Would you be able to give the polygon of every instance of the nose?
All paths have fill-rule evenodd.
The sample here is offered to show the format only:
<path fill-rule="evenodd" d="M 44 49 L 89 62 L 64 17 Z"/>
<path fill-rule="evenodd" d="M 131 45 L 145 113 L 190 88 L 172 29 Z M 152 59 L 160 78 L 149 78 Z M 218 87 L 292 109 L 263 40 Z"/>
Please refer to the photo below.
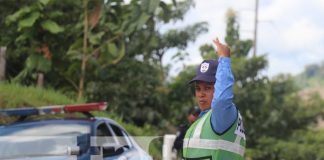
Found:
<path fill-rule="evenodd" d="M 205 95 L 206 95 L 204 91 L 199 91 L 197 94 L 198 97 L 205 97 Z"/>

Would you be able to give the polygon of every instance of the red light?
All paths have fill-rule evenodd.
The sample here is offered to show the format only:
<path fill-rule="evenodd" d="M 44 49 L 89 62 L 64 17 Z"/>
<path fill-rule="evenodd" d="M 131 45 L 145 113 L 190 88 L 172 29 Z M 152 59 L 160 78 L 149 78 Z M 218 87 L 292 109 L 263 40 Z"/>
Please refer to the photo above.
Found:
<path fill-rule="evenodd" d="M 52 108 L 52 112 L 55 113 L 59 113 L 63 112 L 62 107 L 58 106 L 57 108 Z"/>
<path fill-rule="evenodd" d="M 64 111 L 67 112 L 85 112 L 97 110 L 105 110 L 107 108 L 107 104 L 106 102 L 102 102 L 100 103 L 92 103 L 84 104 L 68 105 L 64 106 Z"/>

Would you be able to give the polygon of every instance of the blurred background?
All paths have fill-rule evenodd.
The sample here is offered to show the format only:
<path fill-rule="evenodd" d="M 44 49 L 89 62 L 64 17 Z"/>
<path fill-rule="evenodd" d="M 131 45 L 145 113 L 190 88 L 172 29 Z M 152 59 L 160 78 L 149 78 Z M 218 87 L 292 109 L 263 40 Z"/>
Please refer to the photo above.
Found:
<path fill-rule="evenodd" d="M 322 0 L 305 1 L 301 0 L 271 1 L 254 0 L 228 1 L 215 0 L 211 1 L 203 0 L 84 0 L 0 0 L 0 108 L 6 108 L 28 106 L 39 106 L 53 104 L 71 104 L 75 103 L 107 101 L 109 106 L 105 115 L 117 120 L 132 134 L 140 136 L 159 136 L 176 132 L 176 126 L 186 120 L 187 109 L 195 105 L 192 88 L 186 84 L 195 75 L 195 67 L 204 59 L 217 58 L 211 42 L 216 37 L 229 46 L 232 52 L 232 67 L 236 82 L 234 87 L 235 103 L 243 116 L 247 139 L 246 159 L 256 160 L 283 159 L 289 160 L 324 159 L 324 125 L 323 121 L 324 107 L 324 25 L 322 19 L 324 12 L 324 4 Z M 150 150 L 155 159 L 161 159 L 161 142 L 157 142 Z M 1 124 L 6 122 L 0 117 Z"/>

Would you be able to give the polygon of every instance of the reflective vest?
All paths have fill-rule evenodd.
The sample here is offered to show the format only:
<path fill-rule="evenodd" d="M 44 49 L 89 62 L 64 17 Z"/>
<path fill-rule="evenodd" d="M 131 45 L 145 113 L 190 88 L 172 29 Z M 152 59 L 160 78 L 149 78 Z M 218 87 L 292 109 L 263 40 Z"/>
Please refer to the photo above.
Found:
<path fill-rule="evenodd" d="M 211 124 L 211 110 L 204 115 L 200 118 L 194 123 L 191 126 L 186 133 L 183 145 L 183 158 L 186 160 L 194 159 L 205 160 L 244 160 L 244 155 L 246 142 L 245 137 L 243 123 L 242 119 L 239 113 L 236 120 L 229 129 L 222 134 L 218 134 L 213 131 Z"/>

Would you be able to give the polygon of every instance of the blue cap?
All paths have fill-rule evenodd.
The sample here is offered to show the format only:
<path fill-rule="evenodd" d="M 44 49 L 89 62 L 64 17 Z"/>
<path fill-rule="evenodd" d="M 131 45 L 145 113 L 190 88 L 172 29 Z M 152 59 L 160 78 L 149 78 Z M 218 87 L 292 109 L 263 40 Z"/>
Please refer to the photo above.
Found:
<path fill-rule="evenodd" d="M 197 68 L 196 72 L 196 76 L 188 83 L 190 84 L 196 81 L 200 81 L 214 83 L 216 80 L 215 76 L 216 74 L 218 64 L 217 60 L 204 60 Z"/>

